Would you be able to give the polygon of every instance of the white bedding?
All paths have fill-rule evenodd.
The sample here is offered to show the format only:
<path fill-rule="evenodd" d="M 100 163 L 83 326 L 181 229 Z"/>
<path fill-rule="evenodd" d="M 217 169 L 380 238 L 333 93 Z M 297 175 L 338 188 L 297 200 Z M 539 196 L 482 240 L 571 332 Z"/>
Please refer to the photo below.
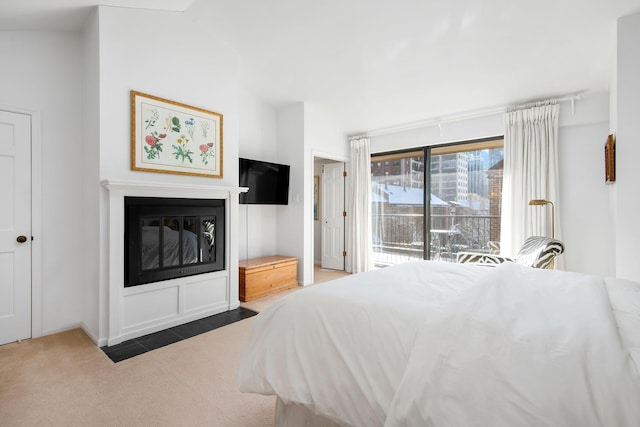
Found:
<path fill-rule="evenodd" d="M 278 395 L 282 401 L 300 403 L 315 413 L 343 425 L 363 426 L 540 425 L 640 425 L 640 384 L 638 372 L 618 332 L 603 280 L 592 276 L 531 269 L 508 263 L 492 269 L 478 266 L 419 261 L 357 275 L 301 290 L 275 302 L 256 317 L 243 354 L 239 379 L 240 391 Z"/>
<path fill-rule="evenodd" d="M 605 282 L 611 305 L 613 314 L 620 331 L 622 341 L 629 350 L 632 358 L 640 372 L 640 283 L 630 281 L 621 279 L 606 277 Z"/>

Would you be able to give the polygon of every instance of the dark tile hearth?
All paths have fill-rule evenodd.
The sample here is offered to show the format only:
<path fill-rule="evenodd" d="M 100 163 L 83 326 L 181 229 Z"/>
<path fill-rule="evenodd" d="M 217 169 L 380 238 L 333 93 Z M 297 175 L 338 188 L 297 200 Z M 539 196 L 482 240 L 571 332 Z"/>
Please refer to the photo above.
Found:
<path fill-rule="evenodd" d="M 115 363 L 134 357 L 141 354 L 212 330 L 253 316 L 259 313 L 240 306 L 239 308 L 180 325 L 161 331 L 129 340 L 113 346 L 105 346 L 101 348 L 108 357 Z"/>

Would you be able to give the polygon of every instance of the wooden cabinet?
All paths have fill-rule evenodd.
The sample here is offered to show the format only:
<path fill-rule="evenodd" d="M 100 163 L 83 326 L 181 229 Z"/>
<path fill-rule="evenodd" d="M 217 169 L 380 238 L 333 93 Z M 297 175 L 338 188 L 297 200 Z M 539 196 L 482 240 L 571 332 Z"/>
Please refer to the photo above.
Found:
<path fill-rule="evenodd" d="M 265 257 L 251 259 L 239 262 L 239 276 L 240 286 L 239 293 L 240 301 L 245 302 L 266 296 L 280 291 L 298 286 L 297 279 L 297 258 L 284 256 L 269 256 Z"/>

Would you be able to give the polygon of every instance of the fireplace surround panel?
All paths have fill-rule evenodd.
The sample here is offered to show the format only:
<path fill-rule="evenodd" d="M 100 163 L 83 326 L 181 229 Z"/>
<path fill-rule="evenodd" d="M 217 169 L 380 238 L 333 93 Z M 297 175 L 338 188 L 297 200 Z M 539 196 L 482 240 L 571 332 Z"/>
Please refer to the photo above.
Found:
<path fill-rule="evenodd" d="M 104 321 L 95 340 L 101 346 L 118 344 L 126 340 L 149 334 L 239 307 L 237 229 L 239 194 L 248 190 L 245 188 L 208 184 L 204 185 L 170 182 L 152 182 L 110 179 L 106 179 L 101 182 L 107 193 L 108 207 L 108 268 L 106 272 L 105 292 L 100 294 L 100 312 L 104 314 Z M 194 257 L 209 262 L 215 256 L 214 268 L 219 270 L 189 275 L 184 271 L 183 276 L 125 288 L 125 249 L 129 244 L 129 239 L 125 240 L 125 230 L 127 219 L 125 212 L 125 198 L 170 199 L 182 199 L 175 203 L 181 203 L 186 199 L 195 199 L 199 205 L 206 200 L 217 200 L 213 206 L 224 210 L 214 213 L 216 234 L 215 238 L 216 250 L 210 258 L 189 251 L 179 239 L 174 239 L 173 247 L 183 251 L 163 262 L 163 268 L 179 259 L 184 268 L 192 266 Z M 182 230 L 190 231 L 192 218 L 208 218 L 210 212 L 180 215 L 170 210 L 166 215 L 182 217 Z M 198 231 L 199 249 L 203 248 L 208 238 Z M 158 227 L 154 222 L 146 218 L 143 226 Z M 160 261 L 146 259 L 146 265 L 160 265 Z M 176 226 L 167 221 L 167 227 Z M 165 227 L 163 219 L 160 223 Z"/>

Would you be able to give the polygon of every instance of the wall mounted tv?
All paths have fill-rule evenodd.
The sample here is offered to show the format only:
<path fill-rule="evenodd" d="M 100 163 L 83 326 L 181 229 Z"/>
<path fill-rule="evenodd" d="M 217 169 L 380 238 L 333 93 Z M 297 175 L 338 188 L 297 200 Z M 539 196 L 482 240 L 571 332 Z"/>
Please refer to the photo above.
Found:
<path fill-rule="evenodd" d="M 239 158 L 239 185 L 242 187 L 248 187 L 249 191 L 245 193 L 240 193 L 240 204 L 288 205 L 289 182 L 290 166 L 286 165 L 255 160 Z"/>

